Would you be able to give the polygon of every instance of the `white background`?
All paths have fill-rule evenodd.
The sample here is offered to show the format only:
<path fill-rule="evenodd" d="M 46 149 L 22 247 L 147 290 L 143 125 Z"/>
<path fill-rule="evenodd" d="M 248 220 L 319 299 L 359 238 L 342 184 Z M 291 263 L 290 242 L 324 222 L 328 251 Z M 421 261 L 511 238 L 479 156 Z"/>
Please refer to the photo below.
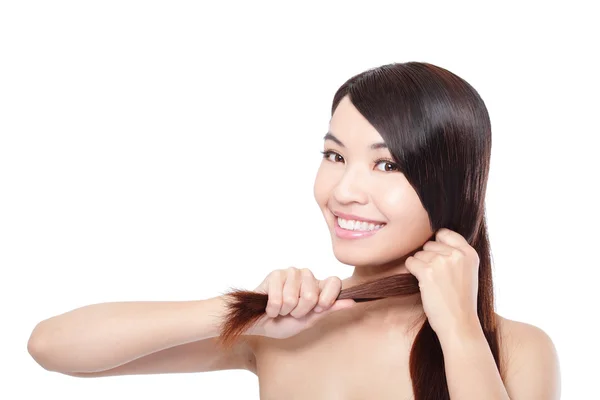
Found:
<path fill-rule="evenodd" d="M 213 297 L 233 286 L 253 289 L 271 270 L 291 266 L 310 268 L 320 280 L 333 274 L 345 278 L 353 271 L 333 258 L 328 231 L 311 193 L 334 92 L 349 76 L 388 62 L 425 61 L 447 68 L 474 85 L 486 103 L 492 120 L 493 148 L 487 202 L 490 235 L 494 262 L 498 314 L 539 326 L 551 336 L 558 350 L 562 369 L 563 399 L 589 398 L 596 391 L 599 353 L 594 329 L 598 306 L 598 199 L 591 191 L 598 186 L 598 103 L 597 19 L 589 2 L 572 2 L 567 6 L 540 2 L 452 4 L 352 2 L 231 2 L 217 6 L 213 2 L 131 1 L 3 1 L 0 7 L 0 237 L 2 348 L 0 398 L 134 399 L 258 399 L 258 378 L 242 370 L 192 374 L 79 379 L 44 370 L 27 354 L 26 343 L 36 322 L 91 303 L 133 300 L 192 300 Z"/>

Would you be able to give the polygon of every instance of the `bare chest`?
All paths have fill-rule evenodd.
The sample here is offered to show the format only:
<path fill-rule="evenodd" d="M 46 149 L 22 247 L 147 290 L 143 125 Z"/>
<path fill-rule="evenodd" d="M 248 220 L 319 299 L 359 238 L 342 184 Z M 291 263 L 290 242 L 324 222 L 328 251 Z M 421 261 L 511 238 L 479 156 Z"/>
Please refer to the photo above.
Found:
<path fill-rule="evenodd" d="M 408 400 L 413 398 L 412 385 L 409 370 L 409 355 L 412 342 L 410 337 L 396 331 L 361 331 L 354 329 L 326 329 L 313 328 L 290 339 L 279 339 L 261 338 L 259 345 L 255 348 L 256 370 L 259 381 L 261 400 L 287 399 L 292 400 L 340 400 L 379 399 Z"/>

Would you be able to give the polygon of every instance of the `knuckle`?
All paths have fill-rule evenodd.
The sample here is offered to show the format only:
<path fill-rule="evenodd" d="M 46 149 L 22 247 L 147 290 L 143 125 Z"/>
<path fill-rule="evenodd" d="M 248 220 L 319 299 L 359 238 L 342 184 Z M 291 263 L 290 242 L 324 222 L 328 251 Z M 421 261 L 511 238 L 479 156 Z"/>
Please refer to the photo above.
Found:
<path fill-rule="evenodd" d="M 289 278 L 294 278 L 294 279 L 300 276 L 301 276 L 301 271 L 298 269 L 294 267 L 290 267 L 287 271 L 288 271 L 287 274 Z"/>
<path fill-rule="evenodd" d="M 451 252 L 451 256 L 454 258 L 460 258 L 463 254 L 460 250 L 456 249 L 452 249 Z"/>
<path fill-rule="evenodd" d="M 269 305 L 274 306 L 279 306 L 283 303 L 282 302 L 280 297 L 270 297 L 268 301 Z"/>
<path fill-rule="evenodd" d="M 269 279 L 276 279 L 281 277 L 282 273 L 282 271 L 278 269 L 271 272 L 268 276 Z"/>
<path fill-rule="evenodd" d="M 290 315 L 295 318 L 300 318 L 307 314 L 308 313 L 304 310 L 300 310 L 297 308 L 290 312 Z"/>
<path fill-rule="evenodd" d="M 333 302 L 330 298 L 325 296 L 326 297 L 323 297 L 319 298 L 318 305 L 324 308 L 326 308 L 330 306 Z"/>
<path fill-rule="evenodd" d="M 279 302 L 275 302 L 269 301 L 265 310 L 269 312 L 267 313 L 273 316 L 277 314 L 281 308 L 281 303 Z"/>
<path fill-rule="evenodd" d="M 476 249 L 472 247 L 469 247 L 469 252 L 475 259 L 475 257 L 479 258 L 479 255 Z"/>
<path fill-rule="evenodd" d="M 339 278 L 335 276 L 329 276 L 331 277 L 327 277 L 325 280 L 327 284 L 338 283 L 338 280 L 340 284 L 341 282 L 340 278 Z"/>
<path fill-rule="evenodd" d="M 336 277 L 330 277 L 327 283 L 326 282 L 326 286 L 330 286 L 334 291 L 338 291 L 341 289 L 342 283 L 340 278 Z"/>
<path fill-rule="evenodd" d="M 283 303 L 287 306 L 292 306 L 296 304 L 297 300 L 294 296 L 285 296 Z"/>
<path fill-rule="evenodd" d="M 302 296 L 303 298 L 309 301 L 312 301 L 317 299 L 317 293 L 313 291 L 307 291 L 302 294 Z"/>
<path fill-rule="evenodd" d="M 303 276 L 313 277 L 314 276 L 311 270 L 307 268 L 303 268 L 300 270 Z"/>
<path fill-rule="evenodd" d="M 433 269 L 431 268 L 426 268 L 424 271 L 425 279 L 429 281 L 433 281 L 435 276 L 435 273 Z"/>

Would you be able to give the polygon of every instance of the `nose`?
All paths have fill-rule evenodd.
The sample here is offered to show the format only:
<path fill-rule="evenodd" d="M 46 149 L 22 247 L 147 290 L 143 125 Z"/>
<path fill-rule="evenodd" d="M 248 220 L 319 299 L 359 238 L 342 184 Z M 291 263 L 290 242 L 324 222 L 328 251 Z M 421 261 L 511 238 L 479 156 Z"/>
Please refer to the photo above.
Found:
<path fill-rule="evenodd" d="M 346 204 L 353 203 L 366 204 L 368 201 L 368 192 L 366 188 L 368 181 L 367 177 L 362 175 L 358 170 L 350 168 L 346 168 L 343 174 L 334 189 L 333 194 L 334 199 L 340 204 Z"/>

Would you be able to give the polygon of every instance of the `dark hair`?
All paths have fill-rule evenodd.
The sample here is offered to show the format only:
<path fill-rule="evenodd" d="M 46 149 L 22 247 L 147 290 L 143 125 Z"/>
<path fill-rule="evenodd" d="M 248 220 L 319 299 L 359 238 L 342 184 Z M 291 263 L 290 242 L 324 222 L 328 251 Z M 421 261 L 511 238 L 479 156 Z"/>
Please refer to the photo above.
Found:
<path fill-rule="evenodd" d="M 492 259 L 487 230 L 484 202 L 491 156 L 491 124 L 485 104 L 474 88 L 463 79 L 443 68 L 424 62 L 390 63 L 350 77 L 335 93 L 331 112 L 332 116 L 342 98 L 347 96 L 356 108 L 382 136 L 400 170 L 415 190 L 428 214 L 432 231 L 445 227 L 462 235 L 479 255 L 477 312 L 484 333 L 501 375 L 498 332 L 494 309 L 494 297 L 492 279 Z M 410 374 L 416 400 L 440 400 L 449 399 L 442 349 L 437 336 L 426 319 L 413 343 L 410 356 Z M 226 346 L 264 315 L 268 299 L 267 294 L 235 289 L 227 295 L 229 311 L 221 328 L 220 343 Z M 413 294 L 419 291 L 418 280 L 412 274 L 399 274 L 345 289 L 340 292 L 338 299 L 350 298 L 361 301 Z"/>

